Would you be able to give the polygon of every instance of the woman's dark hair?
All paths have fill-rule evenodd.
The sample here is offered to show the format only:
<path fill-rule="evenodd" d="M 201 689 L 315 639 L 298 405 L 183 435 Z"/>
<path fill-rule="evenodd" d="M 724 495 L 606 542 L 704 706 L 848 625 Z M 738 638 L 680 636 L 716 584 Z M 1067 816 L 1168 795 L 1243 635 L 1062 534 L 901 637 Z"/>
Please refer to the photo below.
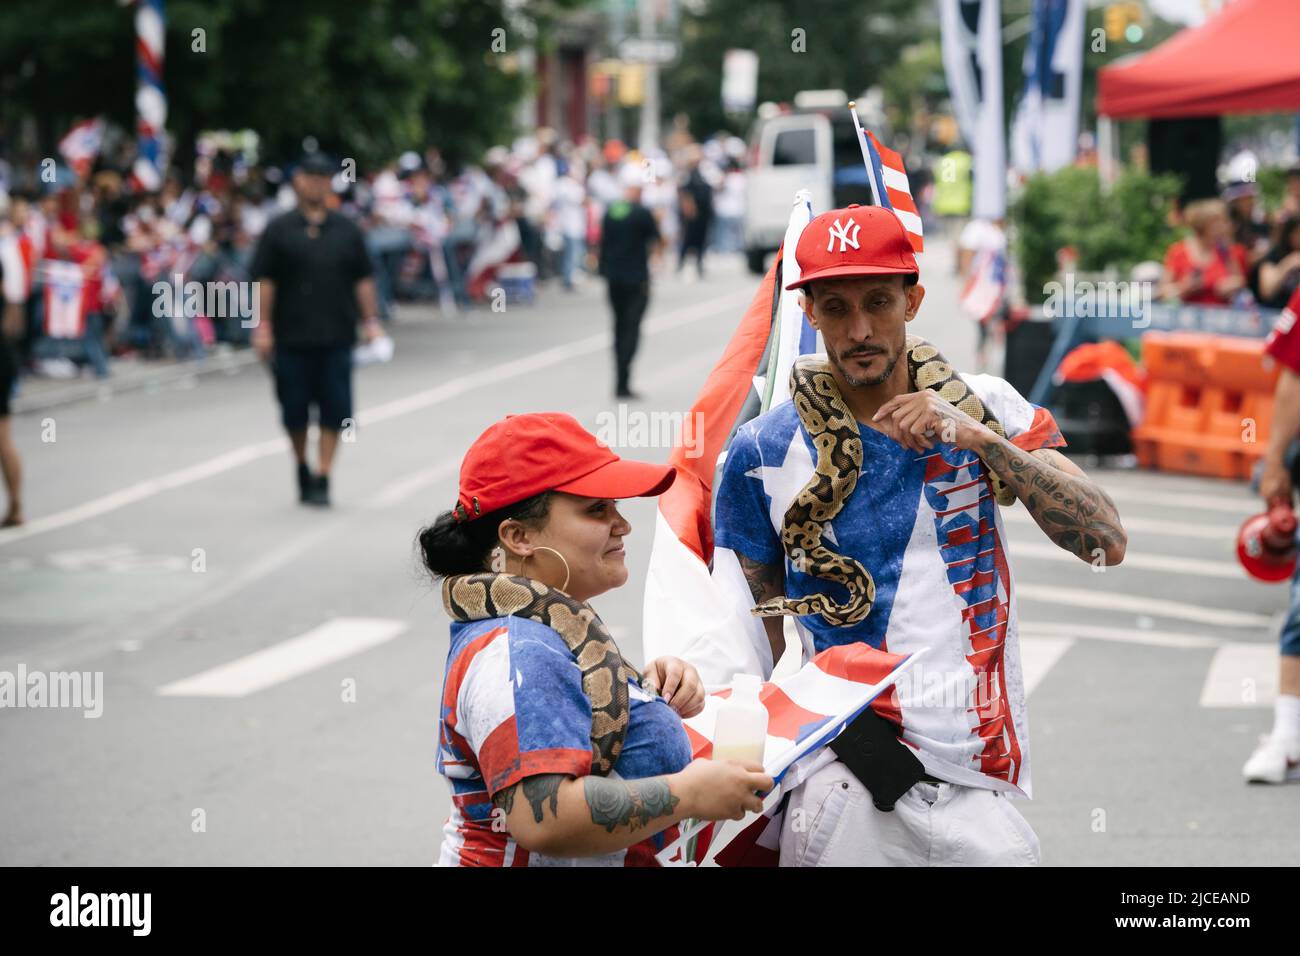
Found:
<path fill-rule="evenodd" d="M 501 522 L 512 519 L 534 526 L 545 525 L 554 491 L 547 491 L 468 521 L 456 521 L 451 510 L 440 514 L 433 524 L 421 529 L 417 538 L 425 567 L 436 578 L 479 572 L 488 568 L 490 551 L 498 542 L 498 531 Z"/>

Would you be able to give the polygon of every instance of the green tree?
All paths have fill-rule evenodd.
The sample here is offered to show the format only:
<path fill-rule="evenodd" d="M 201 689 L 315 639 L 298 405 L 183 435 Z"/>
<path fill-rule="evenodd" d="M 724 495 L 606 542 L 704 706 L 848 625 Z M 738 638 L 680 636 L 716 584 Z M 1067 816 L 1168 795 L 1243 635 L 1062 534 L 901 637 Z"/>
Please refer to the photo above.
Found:
<path fill-rule="evenodd" d="M 528 79 L 513 66 L 515 55 L 534 32 L 544 50 L 547 26 L 555 14 L 579 0 L 555 0 L 529 7 L 527 17 L 505 14 L 506 0 L 315 0 L 309 5 L 281 0 L 168 0 L 164 81 L 169 109 L 167 127 L 183 151 L 204 128 L 254 128 L 263 139 L 265 154 L 274 161 L 295 157 L 305 136 L 315 136 L 324 149 L 368 165 L 433 142 L 452 155 L 472 156 L 509 134 L 513 107 L 527 90 Z M 103 0 L 60 0 L 57 15 L 51 15 L 46 0 L 9 0 L 0 7 L 0 113 L 10 130 L 24 115 L 38 118 L 43 149 L 77 118 L 101 113 L 130 129 L 134 123 L 134 12 Z"/>
<path fill-rule="evenodd" d="M 662 74 L 663 107 L 666 114 L 687 113 L 693 134 L 700 137 L 724 128 L 743 135 L 752 117 L 724 115 L 721 103 L 722 60 L 726 49 L 739 48 L 756 50 L 759 60 L 757 101 L 789 102 L 799 90 L 839 88 L 852 97 L 883 81 L 902 49 L 919 38 L 918 5 L 912 0 L 875 0 L 869 5 L 844 4 L 843 0 L 706 0 L 699 12 L 683 16 L 680 26 L 682 53 L 680 61 Z"/>

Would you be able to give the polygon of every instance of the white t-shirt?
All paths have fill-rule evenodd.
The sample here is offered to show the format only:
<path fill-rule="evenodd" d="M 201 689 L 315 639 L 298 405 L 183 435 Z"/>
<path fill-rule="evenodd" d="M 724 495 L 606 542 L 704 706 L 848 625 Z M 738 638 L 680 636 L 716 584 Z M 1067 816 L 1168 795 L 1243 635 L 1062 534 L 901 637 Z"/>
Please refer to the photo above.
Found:
<path fill-rule="evenodd" d="M 927 453 L 914 453 L 882 433 L 861 424 L 864 458 L 858 485 L 822 540 L 836 552 L 857 559 L 875 579 L 876 599 L 868 616 L 856 625 L 834 626 L 817 614 L 796 618 L 808 655 L 833 646 L 860 641 L 898 655 L 928 649 L 893 693 L 872 706 L 901 725 L 903 734 L 931 775 L 957 784 L 1030 794 L 1029 752 L 1013 583 L 1000 509 L 993 498 L 982 461 L 974 453 L 941 443 Z M 728 550 L 758 562 L 783 565 L 788 597 L 821 593 L 845 600 L 847 589 L 796 570 L 786 556 L 779 537 L 786 509 L 814 474 L 815 452 L 791 402 L 786 403 L 740 427 L 727 454 L 715 504 L 716 569 Z M 1003 380 L 986 374 L 964 377 L 1002 424 L 1010 441 L 1026 450 L 1064 445 L 1050 412 L 1029 403 Z"/>

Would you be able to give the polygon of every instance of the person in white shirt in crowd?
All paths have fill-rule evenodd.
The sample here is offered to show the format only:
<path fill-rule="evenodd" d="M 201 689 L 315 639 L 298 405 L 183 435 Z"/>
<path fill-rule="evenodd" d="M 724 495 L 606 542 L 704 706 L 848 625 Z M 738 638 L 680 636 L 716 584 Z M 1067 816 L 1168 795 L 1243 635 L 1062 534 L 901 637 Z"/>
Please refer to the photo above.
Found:
<path fill-rule="evenodd" d="M 585 166 L 580 159 L 573 157 L 565 173 L 557 182 L 553 209 L 556 215 L 557 226 L 563 242 L 561 265 L 561 275 L 563 286 L 566 290 L 574 290 L 575 280 L 586 254 L 586 239 L 588 223 L 587 196 Z"/>

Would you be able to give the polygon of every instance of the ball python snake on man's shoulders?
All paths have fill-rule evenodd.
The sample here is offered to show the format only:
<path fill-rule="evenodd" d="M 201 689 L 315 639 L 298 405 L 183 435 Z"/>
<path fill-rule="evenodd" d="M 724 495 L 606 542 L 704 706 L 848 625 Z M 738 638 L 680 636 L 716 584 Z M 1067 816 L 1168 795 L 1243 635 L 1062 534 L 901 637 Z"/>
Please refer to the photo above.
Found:
<path fill-rule="evenodd" d="M 779 597 L 759 603 L 751 612 L 759 616 L 820 614 L 830 625 L 856 625 L 869 615 L 875 599 L 875 583 L 870 572 L 855 558 L 832 551 L 822 542 L 825 529 L 840 512 L 857 485 L 863 464 L 863 446 L 858 422 L 843 399 L 825 356 L 809 356 L 796 361 L 791 372 L 791 396 L 801 423 L 815 450 L 814 474 L 786 510 L 781 531 L 782 545 L 795 570 L 845 586 L 850 596 L 841 603 L 822 592 L 799 598 Z M 918 389 L 933 389 L 945 400 L 1001 437 L 1006 435 L 998 420 L 932 344 L 910 334 L 906 341 L 909 372 Z M 986 469 L 996 499 L 1003 506 L 1015 502 L 1014 492 L 997 476 Z"/>

